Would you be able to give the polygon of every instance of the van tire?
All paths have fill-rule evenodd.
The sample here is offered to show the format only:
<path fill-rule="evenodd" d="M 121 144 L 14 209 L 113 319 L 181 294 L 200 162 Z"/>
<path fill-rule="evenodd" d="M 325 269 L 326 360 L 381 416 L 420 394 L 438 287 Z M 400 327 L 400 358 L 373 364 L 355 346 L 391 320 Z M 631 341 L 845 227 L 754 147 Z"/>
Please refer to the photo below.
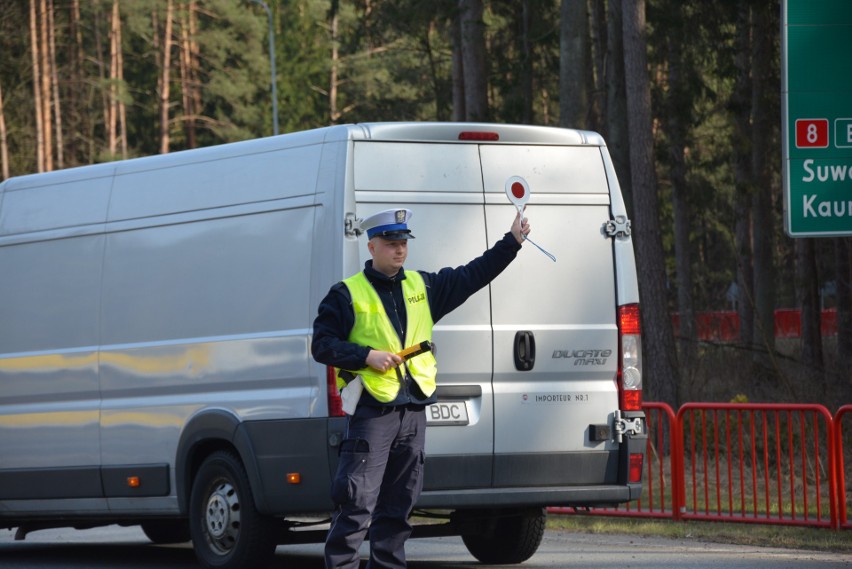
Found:
<path fill-rule="evenodd" d="M 191 538 L 188 519 L 179 519 L 177 520 L 153 520 L 144 522 L 140 524 L 143 532 L 150 541 L 156 544 L 171 544 L 189 542 Z"/>
<path fill-rule="evenodd" d="M 247 474 L 243 465 L 237 456 L 229 451 L 220 450 L 213 453 L 203 461 L 194 480 L 190 498 L 190 531 L 197 558 L 202 565 L 211 569 L 262 568 L 272 560 L 276 545 L 273 519 L 261 515 L 256 509 Z"/>
<path fill-rule="evenodd" d="M 483 564 L 519 564 L 529 559 L 537 550 L 542 540 L 546 524 L 546 511 L 542 508 L 519 510 L 496 510 L 489 513 L 490 517 L 484 525 L 486 530 L 462 535 L 463 541 L 469 552 Z"/>

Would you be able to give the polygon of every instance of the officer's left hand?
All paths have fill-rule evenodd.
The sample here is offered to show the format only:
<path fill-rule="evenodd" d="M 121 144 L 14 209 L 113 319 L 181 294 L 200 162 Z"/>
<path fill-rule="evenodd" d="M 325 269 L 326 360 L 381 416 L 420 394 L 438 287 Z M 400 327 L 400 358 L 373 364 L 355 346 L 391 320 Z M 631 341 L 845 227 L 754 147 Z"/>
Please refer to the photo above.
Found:
<path fill-rule="evenodd" d="M 521 214 L 518 212 L 512 225 L 511 232 L 519 244 L 522 244 L 524 239 L 531 231 L 527 218 L 521 219 Z"/>

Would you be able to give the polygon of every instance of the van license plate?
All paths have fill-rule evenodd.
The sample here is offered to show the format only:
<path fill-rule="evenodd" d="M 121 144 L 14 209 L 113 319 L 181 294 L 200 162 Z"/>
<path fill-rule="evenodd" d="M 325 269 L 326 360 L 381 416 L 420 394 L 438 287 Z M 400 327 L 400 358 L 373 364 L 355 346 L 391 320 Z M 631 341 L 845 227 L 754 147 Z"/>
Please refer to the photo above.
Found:
<path fill-rule="evenodd" d="M 469 425 L 469 419 L 465 401 L 452 401 L 450 402 L 440 402 L 427 406 L 426 411 L 427 425 L 453 426 L 458 425 Z"/>

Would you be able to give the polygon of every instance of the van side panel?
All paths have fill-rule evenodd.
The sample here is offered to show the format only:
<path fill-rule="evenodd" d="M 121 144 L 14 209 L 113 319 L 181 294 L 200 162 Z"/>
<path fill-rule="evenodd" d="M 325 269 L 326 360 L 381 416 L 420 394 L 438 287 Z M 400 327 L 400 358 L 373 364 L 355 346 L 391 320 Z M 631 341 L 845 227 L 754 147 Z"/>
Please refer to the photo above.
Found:
<path fill-rule="evenodd" d="M 105 223 L 112 182 L 113 168 L 99 167 L 97 171 L 98 175 L 84 176 L 78 172 L 68 175 L 61 171 L 29 176 L 7 181 L 3 208 L 0 212 L 0 236 L 21 236 L 59 229 L 78 228 L 85 229 Z M 66 230 L 65 235 L 74 234 Z"/>
<path fill-rule="evenodd" d="M 84 511 L 105 507 L 98 468 L 100 449 L 98 434 L 100 397 L 97 362 L 99 303 L 104 237 L 102 233 L 108 193 L 108 178 L 99 178 L 90 184 L 70 183 L 65 186 L 17 190 L 10 184 L 5 185 L 3 214 L 0 223 L 0 267 L 9 268 L 0 279 L 0 469 L 0 500 L 73 497 L 81 499 L 74 506 L 61 502 L 48 505 L 53 511 Z M 85 187 L 86 201 L 79 205 L 62 192 L 74 192 Z M 17 507 L 43 509 L 42 503 L 6 505 L 5 511 L 13 513 Z M 69 226 L 65 238 L 50 229 L 59 222 Z M 66 208 L 64 220 L 60 209 Z"/>
<path fill-rule="evenodd" d="M 220 149 L 207 149 L 212 155 L 202 155 L 189 163 L 181 162 L 171 165 L 158 163 L 157 167 L 148 166 L 144 163 L 127 163 L 118 169 L 116 183 L 110 205 L 109 220 L 114 221 L 217 208 L 314 194 L 320 157 L 319 144 L 273 148 L 267 140 L 265 145 L 254 152 L 234 150 L 225 155 Z"/>
<path fill-rule="evenodd" d="M 208 408 L 221 408 L 244 421 L 309 417 L 318 394 L 308 363 L 310 328 L 309 281 L 305 276 L 312 252 L 313 205 L 311 196 L 279 201 L 275 210 L 116 232 L 108 237 L 104 278 L 101 381 L 103 397 L 101 426 L 102 464 L 113 465 L 174 463 L 182 428 L 192 416 Z M 132 506 L 120 498 L 110 501 L 113 509 Z M 151 501 L 154 508 L 165 507 L 173 502 Z"/>

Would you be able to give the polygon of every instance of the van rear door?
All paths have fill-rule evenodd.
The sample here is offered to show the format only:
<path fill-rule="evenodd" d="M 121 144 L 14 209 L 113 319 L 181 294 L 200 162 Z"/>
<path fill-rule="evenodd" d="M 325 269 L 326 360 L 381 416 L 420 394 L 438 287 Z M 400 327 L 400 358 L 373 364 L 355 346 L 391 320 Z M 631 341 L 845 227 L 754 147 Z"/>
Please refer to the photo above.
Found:
<path fill-rule="evenodd" d="M 589 425 L 612 423 L 618 400 L 615 380 L 618 360 L 615 280 L 612 242 L 601 229 L 610 217 L 610 197 L 600 148 L 596 146 L 530 146 L 484 145 L 480 148 L 485 192 L 488 239 L 491 243 L 506 231 L 516 211 L 505 195 L 505 183 L 511 176 L 522 176 L 529 184 L 531 199 L 525 212 L 532 228 L 531 239 L 556 257 L 556 263 L 527 242 L 514 263 L 491 285 L 491 306 L 494 334 L 494 486 L 512 486 L 616 483 L 617 470 L 613 442 L 591 442 Z"/>
<path fill-rule="evenodd" d="M 474 144 L 358 141 L 354 149 L 354 181 L 357 217 L 362 219 L 384 209 L 406 207 L 414 212 L 409 224 L 415 237 L 410 243 L 406 269 L 435 272 L 444 267 L 463 265 L 483 253 L 498 237 L 486 238 L 485 211 L 478 146 Z M 492 478 L 493 422 L 491 387 L 492 360 L 491 303 L 489 291 L 486 286 L 435 325 L 433 337 L 439 364 L 438 386 L 439 404 L 428 410 L 426 490 L 489 487 Z M 359 251 L 361 266 L 370 257 L 366 244 L 366 236 L 362 236 Z M 503 232 L 509 228 L 510 219 L 503 224 Z M 442 464 L 453 465 L 443 469 Z"/>

